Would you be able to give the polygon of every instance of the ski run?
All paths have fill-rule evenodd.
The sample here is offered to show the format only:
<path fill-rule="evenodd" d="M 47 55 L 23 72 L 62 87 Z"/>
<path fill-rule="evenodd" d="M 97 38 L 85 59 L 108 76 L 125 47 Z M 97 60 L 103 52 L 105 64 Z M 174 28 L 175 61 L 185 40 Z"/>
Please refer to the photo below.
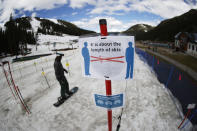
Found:
<path fill-rule="evenodd" d="M 105 81 L 101 80 L 83 77 L 82 75 L 80 57 L 81 53 L 76 43 L 75 47 L 78 49 L 66 51 L 60 51 L 65 55 L 62 59 L 62 65 L 70 72 L 66 76 L 69 83 L 70 89 L 75 86 L 79 87 L 79 91 L 66 101 L 61 106 L 57 108 L 53 106 L 60 94 L 60 86 L 55 77 L 53 65 L 56 55 L 52 55 L 28 61 L 12 63 L 10 63 L 11 70 L 15 84 L 19 88 L 24 100 L 31 113 L 29 114 L 25 111 L 23 105 L 21 105 L 19 99 L 15 100 L 10 89 L 2 68 L 0 71 L 0 83 L 1 87 L 0 96 L 0 130 L 3 131 L 78 131 L 108 131 L 107 120 L 107 110 L 102 108 L 96 107 L 94 100 L 94 94 L 98 94 L 105 95 L 106 92 L 105 87 Z M 156 76 L 149 66 L 135 53 L 134 66 L 134 79 L 132 80 L 112 81 L 112 94 L 117 94 L 124 93 L 125 97 L 125 104 L 123 110 L 120 131 L 178 131 L 177 127 L 182 120 L 165 86 L 158 81 Z M 42 36 L 40 40 L 42 44 L 38 48 L 37 52 L 33 46 L 33 54 L 42 54 L 50 52 L 54 45 L 47 45 L 43 44 L 46 39 L 50 39 L 53 43 L 53 37 L 49 36 Z M 112 109 L 113 116 L 112 121 L 113 130 L 116 130 L 118 122 L 118 118 L 121 113 L 122 108 Z M 67 36 L 61 41 L 68 41 L 64 44 L 58 43 L 56 48 L 67 48 L 69 45 L 69 40 L 76 39 L 76 37 Z M 189 129 L 190 124 L 188 124 L 186 129 Z M 69 70 L 67 65 L 65 64 L 69 62 Z"/>

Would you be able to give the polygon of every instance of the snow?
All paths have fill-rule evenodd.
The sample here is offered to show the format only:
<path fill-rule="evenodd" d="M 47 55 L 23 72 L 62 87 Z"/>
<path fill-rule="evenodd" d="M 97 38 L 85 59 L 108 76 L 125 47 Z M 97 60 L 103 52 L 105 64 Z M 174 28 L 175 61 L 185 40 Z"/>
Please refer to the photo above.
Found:
<path fill-rule="evenodd" d="M 27 45 L 29 46 L 27 47 L 32 49 L 32 54 L 29 54 L 29 56 L 34 55 L 38 55 L 40 54 L 55 53 L 51 50 L 58 49 L 72 48 L 77 48 L 78 46 L 77 44 L 73 44 L 73 42 L 71 46 L 71 41 L 74 40 L 78 39 L 80 37 L 76 36 L 73 36 L 64 34 L 64 36 L 59 36 L 49 35 L 45 35 L 42 34 L 38 35 L 38 41 L 39 45 L 37 47 L 37 52 L 36 50 L 36 46 L 32 45 Z M 52 44 L 56 43 L 56 45 L 55 46 Z"/>
<path fill-rule="evenodd" d="M 4 30 L 5 30 L 5 26 L 3 25 L 6 23 L 0 23 L 0 28 Z"/>
<path fill-rule="evenodd" d="M 37 31 L 40 26 L 40 20 L 39 22 L 36 18 L 32 17 L 32 19 L 30 23 L 31 23 L 32 28 L 34 32 L 38 32 Z"/>
<path fill-rule="evenodd" d="M 79 49 L 75 49 L 77 50 L 63 51 L 61 52 L 65 55 L 62 60 L 62 64 L 66 69 L 66 61 L 69 61 L 69 69 L 70 75 L 66 74 L 70 87 L 78 86 L 79 88 L 78 92 L 68 100 L 64 104 L 57 108 L 53 106 L 60 94 L 60 86 L 54 75 L 53 62 L 54 64 L 55 55 L 53 55 L 29 61 L 13 63 L 11 65 L 13 76 L 16 84 L 20 90 L 31 111 L 31 115 L 27 115 L 19 104 L 17 104 L 10 91 L 3 73 L 0 69 L 0 83 L 1 87 L 0 98 L 0 130 L 26 131 L 27 129 L 30 131 L 40 131 L 38 130 L 47 131 L 60 131 L 64 130 L 69 131 L 107 131 L 107 116 L 106 109 L 100 108 L 95 106 L 93 96 L 95 94 L 105 95 L 105 83 L 103 80 L 93 79 L 82 77 L 81 64 L 79 59 L 81 54 Z M 177 126 L 180 124 L 181 120 L 175 106 L 170 97 L 166 88 L 157 80 L 156 76 L 149 66 L 140 59 L 138 55 L 135 55 L 134 74 L 134 80 L 112 81 L 112 93 L 114 94 L 125 93 L 125 105 L 122 118 L 120 131 L 178 131 Z M 121 113 L 121 109 L 113 109 L 113 130 L 115 130 L 118 122 L 118 117 Z M 42 44 L 38 51 L 40 53 L 45 53 L 49 51 L 47 45 Z M 42 74 L 42 67 L 51 87 L 49 88 Z M 42 36 L 42 42 L 45 41 L 43 37 L 48 37 L 48 41 L 53 42 L 53 36 Z M 61 48 L 69 46 L 66 43 L 61 45 Z M 68 35 L 67 41 L 71 38 Z M 36 54 L 35 49 L 34 52 Z"/>
<path fill-rule="evenodd" d="M 60 23 L 56 20 L 58 19 L 47 19 L 49 20 L 56 24 L 58 24 Z"/>
<path fill-rule="evenodd" d="M 3 25 L 5 24 L 1 23 L 0 24 L 0 28 L 3 28 Z"/>
<path fill-rule="evenodd" d="M 145 29 L 146 29 L 146 26 L 144 24 L 140 24 L 141 27 Z"/>
<path fill-rule="evenodd" d="M 57 19 L 47 18 L 47 19 L 54 23 L 60 25 L 64 25 L 62 26 L 68 27 L 66 25 L 59 23 Z M 40 18 L 42 19 L 46 19 L 46 18 Z"/>
<path fill-rule="evenodd" d="M 39 34 L 38 41 L 39 39 L 39 44 L 50 42 L 51 43 L 55 42 L 64 43 L 69 42 L 71 40 L 77 39 L 80 37 L 76 36 L 67 35 L 61 36 L 47 35 L 42 35 L 44 34 L 40 35 Z"/>
<path fill-rule="evenodd" d="M 63 25 L 64 27 L 68 27 L 64 24 L 59 23 L 57 19 L 53 19 L 49 18 L 47 19 L 49 20 L 56 24 Z"/>

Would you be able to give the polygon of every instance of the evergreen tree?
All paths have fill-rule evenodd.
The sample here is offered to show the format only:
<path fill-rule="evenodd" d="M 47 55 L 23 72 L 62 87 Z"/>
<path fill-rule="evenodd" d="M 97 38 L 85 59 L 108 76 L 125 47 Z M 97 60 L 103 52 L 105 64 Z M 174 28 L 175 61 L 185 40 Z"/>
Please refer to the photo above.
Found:
<path fill-rule="evenodd" d="M 5 53 L 9 53 L 14 55 L 18 55 L 20 52 L 24 52 L 24 50 L 27 50 L 27 43 L 31 44 L 35 44 L 36 42 L 35 38 L 34 37 L 34 33 L 27 30 L 32 26 L 30 25 L 29 25 L 27 21 L 22 19 L 23 20 L 13 20 L 12 15 L 11 13 L 10 18 L 10 19 L 5 25 L 6 28 L 4 32 L 1 28 L 0 31 L 0 48 L 0 53 L 4 52 Z M 17 23 L 18 22 L 20 23 Z"/>
<path fill-rule="evenodd" d="M 0 29 L 0 53 L 3 52 L 4 47 L 3 43 L 4 45 L 3 40 L 3 32 L 1 28 Z"/>

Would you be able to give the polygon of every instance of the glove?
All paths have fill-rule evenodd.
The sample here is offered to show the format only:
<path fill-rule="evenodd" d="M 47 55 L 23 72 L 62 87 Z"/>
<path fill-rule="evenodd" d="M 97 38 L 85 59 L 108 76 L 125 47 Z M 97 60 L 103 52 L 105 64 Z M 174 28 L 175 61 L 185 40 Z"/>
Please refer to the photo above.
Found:
<path fill-rule="evenodd" d="M 63 70 L 67 73 L 69 72 L 65 69 Z"/>

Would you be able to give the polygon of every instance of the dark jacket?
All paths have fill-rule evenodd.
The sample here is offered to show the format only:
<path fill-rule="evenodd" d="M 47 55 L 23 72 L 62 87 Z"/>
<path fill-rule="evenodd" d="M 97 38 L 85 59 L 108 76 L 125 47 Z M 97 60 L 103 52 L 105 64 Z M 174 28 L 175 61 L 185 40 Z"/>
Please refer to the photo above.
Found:
<path fill-rule="evenodd" d="M 66 77 L 64 75 L 64 71 L 68 72 L 63 68 L 61 61 L 61 58 L 60 57 L 56 57 L 54 64 L 55 75 L 57 79 L 58 80 L 59 80 L 63 77 Z"/>

